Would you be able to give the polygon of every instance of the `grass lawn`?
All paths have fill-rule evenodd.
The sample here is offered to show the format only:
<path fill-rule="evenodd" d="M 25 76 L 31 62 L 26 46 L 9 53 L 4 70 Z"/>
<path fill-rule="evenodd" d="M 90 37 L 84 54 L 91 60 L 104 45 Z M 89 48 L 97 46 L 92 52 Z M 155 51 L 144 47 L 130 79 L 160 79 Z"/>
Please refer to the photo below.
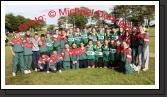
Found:
<path fill-rule="evenodd" d="M 12 77 L 12 56 L 10 50 L 8 46 L 5 47 L 5 75 L 6 73 L 5 77 L 6 85 L 154 85 L 155 83 L 155 57 L 154 53 L 155 49 L 155 41 L 154 28 L 150 28 L 149 30 L 150 34 L 150 59 L 149 70 L 145 72 L 141 71 L 138 75 L 137 71 L 136 73 L 128 74 L 123 74 L 111 69 L 99 68 L 89 68 L 85 69 L 73 70 L 64 71 L 61 73 L 51 73 L 47 74 L 46 72 L 38 72 L 32 71 L 32 73 L 30 74 L 25 75 L 18 72 L 16 77 Z"/>

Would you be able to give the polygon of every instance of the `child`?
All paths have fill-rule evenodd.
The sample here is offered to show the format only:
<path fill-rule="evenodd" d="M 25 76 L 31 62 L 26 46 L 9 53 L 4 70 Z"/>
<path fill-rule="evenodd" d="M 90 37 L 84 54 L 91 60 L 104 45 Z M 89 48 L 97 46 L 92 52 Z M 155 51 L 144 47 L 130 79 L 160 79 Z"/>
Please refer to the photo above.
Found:
<path fill-rule="evenodd" d="M 104 45 L 102 46 L 103 56 L 103 60 L 104 68 L 109 67 L 109 57 L 110 51 L 109 53 L 110 48 L 109 47 L 108 40 L 106 38 L 104 41 Z"/>
<path fill-rule="evenodd" d="M 39 47 L 39 43 L 40 39 L 37 33 L 35 33 L 34 38 L 32 40 L 33 45 L 32 50 L 33 51 L 32 58 L 32 67 L 36 72 L 37 70 L 38 65 L 37 67 L 38 64 L 39 56 L 40 56 Z"/>
<path fill-rule="evenodd" d="M 135 71 L 132 67 L 131 64 L 132 58 L 131 53 L 131 49 L 129 48 L 129 44 L 128 43 L 124 41 L 122 44 L 123 44 L 123 51 L 122 49 L 123 54 L 122 58 L 123 64 L 120 64 L 123 66 L 121 66 L 123 71 L 125 74 L 134 72 Z"/>
<path fill-rule="evenodd" d="M 73 30 L 71 29 L 70 28 L 67 34 L 69 46 L 72 47 L 72 43 L 74 42 Z"/>
<path fill-rule="evenodd" d="M 111 39 L 117 40 L 118 39 L 118 35 L 116 27 L 113 27 L 112 30 Z"/>
<path fill-rule="evenodd" d="M 122 64 L 121 57 L 122 59 L 122 54 L 121 53 L 122 49 L 120 40 L 117 40 L 114 48 L 114 45 L 112 49 L 112 47 L 110 47 L 110 51 L 113 52 L 114 52 L 115 55 L 113 56 L 115 56 L 114 59 L 111 59 L 112 65 L 112 66 L 116 67 L 120 67 L 120 63 L 121 64 Z M 121 69 L 122 68 L 120 68 L 120 69 Z"/>
<path fill-rule="evenodd" d="M 40 51 L 40 53 L 47 52 L 48 52 L 48 51 L 45 39 L 45 35 L 43 34 L 41 34 L 41 38 L 39 42 L 40 49 L 39 47 Z"/>
<path fill-rule="evenodd" d="M 56 49 L 58 52 L 56 53 L 60 54 L 61 53 L 60 50 L 60 43 L 61 45 L 60 40 L 60 33 L 61 35 L 60 31 L 56 30 L 55 36 L 54 34 L 52 38 L 54 42 L 53 45 L 55 50 Z"/>
<path fill-rule="evenodd" d="M 25 42 L 23 43 L 24 51 L 24 57 L 25 69 L 29 72 L 27 73 L 31 73 L 30 68 L 31 68 L 32 60 L 32 46 L 31 37 L 30 36 L 26 36 L 25 38 Z"/>
<path fill-rule="evenodd" d="M 74 41 L 72 44 L 71 55 L 72 66 L 71 64 L 72 69 L 78 69 L 79 67 L 79 60 L 78 62 L 79 58 L 79 55 L 77 53 L 78 49 L 77 51 L 77 46 Z"/>
<path fill-rule="evenodd" d="M 79 58 L 79 67 L 82 68 L 87 68 L 88 67 L 87 64 L 87 57 L 86 53 L 87 51 L 85 47 L 84 46 L 84 42 L 82 41 L 80 42 L 80 46 L 79 53 L 80 51 Z"/>
<path fill-rule="evenodd" d="M 51 54 L 52 49 L 53 51 L 53 41 L 50 34 L 48 32 L 47 35 L 46 39 L 45 39 L 48 51 L 49 57 Z"/>
<path fill-rule="evenodd" d="M 45 72 L 49 73 L 49 64 L 48 63 L 49 57 L 47 53 L 41 53 L 40 57 L 38 61 L 38 68 L 42 71 L 47 71 Z"/>
<path fill-rule="evenodd" d="M 99 68 L 99 67 L 102 68 L 103 66 L 103 59 L 102 46 L 101 42 L 98 40 L 97 43 L 98 44 L 94 46 L 95 51 L 96 63 L 96 67 Z"/>
<path fill-rule="evenodd" d="M 64 48 L 65 44 L 67 41 L 66 32 L 64 31 L 61 32 L 60 41 L 60 52 L 62 52 Z"/>
<path fill-rule="evenodd" d="M 71 53 L 70 52 L 69 45 L 66 43 L 64 47 L 65 48 L 62 53 L 63 59 L 63 67 L 65 70 L 69 70 L 70 68 L 70 63 L 71 59 L 70 61 L 70 55 Z"/>
<path fill-rule="evenodd" d="M 56 71 L 56 70 L 60 72 L 61 74 L 61 71 L 62 67 L 61 69 L 63 57 L 62 58 L 61 54 L 58 55 L 56 50 L 53 50 L 52 54 L 49 60 L 49 67 L 51 71 Z"/>
<path fill-rule="evenodd" d="M 27 74 L 28 72 L 29 71 L 25 70 L 24 66 L 25 68 L 24 64 L 23 51 L 22 40 L 19 33 L 16 33 L 15 37 L 13 38 L 11 43 L 12 45 L 11 52 L 12 50 L 13 60 L 12 70 L 12 74 L 15 78 L 17 69 L 18 62 L 20 66 L 19 66 L 22 73 Z"/>
<path fill-rule="evenodd" d="M 80 35 L 81 33 L 80 34 L 80 30 L 81 29 L 77 28 L 74 36 L 75 42 L 79 48 L 80 45 L 81 37 Z"/>
<path fill-rule="evenodd" d="M 120 41 L 117 41 L 116 45 L 117 43 L 117 48 L 116 48 L 114 39 L 113 38 L 110 42 L 109 46 L 110 50 L 109 59 L 110 57 L 110 66 L 108 67 L 113 67 L 113 68 L 118 66 L 120 56 L 119 55 L 120 51 L 119 53 L 120 45 Z"/>
<path fill-rule="evenodd" d="M 93 45 L 96 45 L 97 41 L 97 33 L 95 28 L 92 29 L 91 37 L 93 38 L 91 38 L 93 41 Z"/>
<path fill-rule="evenodd" d="M 82 32 L 81 35 L 82 40 L 84 43 L 85 44 L 89 43 L 88 42 L 87 30 L 86 27 L 85 27 Z"/>
<path fill-rule="evenodd" d="M 95 55 L 94 50 L 93 41 L 91 40 L 89 40 L 87 47 L 86 45 L 87 52 L 88 66 L 88 68 L 92 68 L 90 67 L 94 68 L 95 66 Z"/>
<path fill-rule="evenodd" d="M 148 33 L 146 33 L 144 28 L 141 26 L 139 27 L 140 33 L 138 36 L 139 40 L 139 46 L 138 50 L 139 56 L 139 64 L 140 68 L 144 69 L 142 70 L 144 71 L 148 70 L 149 56 L 149 45 L 148 47 L 149 42 L 149 38 Z"/>
<path fill-rule="evenodd" d="M 104 41 L 104 32 L 102 27 L 100 27 L 99 30 L 98 37 L 98 41 L 99 39 L 102 44 Z"/>

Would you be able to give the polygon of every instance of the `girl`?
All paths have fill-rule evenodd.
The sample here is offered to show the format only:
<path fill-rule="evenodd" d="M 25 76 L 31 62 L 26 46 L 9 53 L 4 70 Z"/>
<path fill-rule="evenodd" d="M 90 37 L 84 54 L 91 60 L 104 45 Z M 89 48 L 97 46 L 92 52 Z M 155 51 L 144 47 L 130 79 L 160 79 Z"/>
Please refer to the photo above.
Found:
<path fill-rule="evenodd" d="M 48 51 L 45 39 L 45 35 L 43 34 L 41 34 L 41 38 L 39 42 L 40 49 L 39 47 L 40 51 L 40 53 L 47 52 L 48 52 Z"/>
<path fill-rule="evenodd" d="M 12 47 L 11 49 L 13 57 L 12 72 L 12 74 L 15 78 L 17 69 L 18 62 L 20 66 L 19 66 L 22 73 L 27 74 L 28 72 L 29 71 L 25 70 L 24 66 L 25 68 L 24 64 L 23 51 L 22 40 L 19 33 L 16 33 L 15 37 L 13 38 L 11 43 Z"/>
<path fill-rule="evenodd" d="M 132 58 L 131 53 L 131 49 L 129 48 L 129 44 L 128 43 L 124 41 L 122 44 L 123 44 L 123 47 L 122 54 L 123 52 L 122 59 L 123 64 L 121 64 L 122 66 L 121 65 L 123 72 L 127 74 L 127 73 L 131 73 L 135 71 L 134 70 L 131 65 Z"/>
<path fill-rule="evenodd" d="M 138 50 L 139 56 L 139 67 L 143 69 L 143 71 L 144 71 L 148 70 L 149 56 L 149 45 L 148 47 L 149 42 L 149 38 L 148 33 L 146 33 L 145 29 L 141 26 L 139 27 L 140 33 L 139 35 L 138 33 L 139 46 Z"/>
<path fill-rule="evenodd" d="M 79 60 L 78 62 L 79 58 L 79 55 L 77 53 L 77 48 L 76 50 L 77 46 L 74 41 L 72 44 L 71 55 L 72 66 L 71 64 L 72 69 L 78 69 L 79 67 Z"/>
<path fill-rule="evenodd" d="M 38 68 L 42 71 L 47 71 L 45 72 L 49 73 L 49 65 L 48 60 L 49 62 L 49 57 L 47 53 L 42 53 L 41 52 L 40 57 L 38 61 Z"/>
<path fill-rule="evenodd" d="M 87 68 L 88 67 L 87 64 L 87 57 L 86 53 L 87 51 L 85 47 L 84 46 L 84 42 L 82 41 L 80 42 L 80 46 L 79 53 L 80 51 L 79 58 L 79 67 L 82 68 Z"/>
<path fill-rule="evenodd" d="M 27 73 L 31 73 L 30 68 L 31 68 L 32 60 L 32 46 L 31 37 L 30 36 L 26 36 L 25 38 L 25 42 L 23 43 L 24 51 L 24 57 L 25 69 L 29 72 Z"/>
<path fill-rule="evenodd" d="M 110 55 L 109 51 L 110 49 L 109 46 L 108 41 L 109 40 L 105 39 L 104 44 L 102 47 L 103 55 L 103 60 L 104 68 L 109 67 L 109 53 Z"/>
<path fill-rule="evenodd" d="M 92 68 L 90 67 L 94 68 L 95 66 L 95 57 L 94 48 L 92 40 L 89 40 L 87 47 L 86 45 L 87 52 L 88 66 L 88 68 Z"/>
<path fill-rule="evenodd" d="M 64 47 L 65 47 L 65 48 L 61 54 L 62 54 L 63 58 L 63 67 L 65 70 L 69 70 L 70 68 L 70 60 L 71 62 L 70 57 L 71 51 L 70 53 L 69 45 L 66 43 Z"/>
<path fill-rule="evenodd" d="M 99 68 L 99 67 L 102 68 L 103 66 L 103 56 L 102 49 L 102 45 L 100 41 L 97 41 L 97 45 L 94 46 L 95 51 L 96 63 L 96 67 Z"/>

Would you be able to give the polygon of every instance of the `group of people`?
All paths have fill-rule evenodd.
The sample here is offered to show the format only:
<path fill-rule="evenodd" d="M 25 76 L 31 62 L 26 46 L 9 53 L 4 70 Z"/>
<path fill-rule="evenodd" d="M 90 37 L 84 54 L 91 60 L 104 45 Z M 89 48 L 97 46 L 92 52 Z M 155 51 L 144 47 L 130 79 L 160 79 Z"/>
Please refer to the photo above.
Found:
<path fill-rule="evenodd" d="M 47 32 L 49 33 L 38 35 L 40 34 L 36 33 L 32 36 L 31 32 L 28 30 L 22 38 L 19 33 L 16 33 L 15 36 L 10 43 L 11 45 L 11 49 L 13 57 L 13 65 L 12 76 L 16 76 L 18 64 L 20 69 L 22 73 L 26 74 L 31 73 L 32 69 L 36 71 L 46 71 L 48 74 L 50 71 L 57 72 L 62 72 L 62 70 L 76 69 L 83 68 L 113 68 L 120 71 L 124 73 L 130 73 L 135 71 L 144 70 L 144 71 L 148 70 L 149 58 L 149 36 L 146 28 L 142 26 L 137 27 L 133 27 L 132 33 L 127 31 L 126 32 L 126 28 L 118 27 L 114 26 L 110 28 L 105 26 L 105 27 L 100 26 L 98 27 L 93 27 L 89 28 L 85 27 L 81 29 L 79 28 L 73 28 L 62 30 L 57 30 L 53 33 Z"/>

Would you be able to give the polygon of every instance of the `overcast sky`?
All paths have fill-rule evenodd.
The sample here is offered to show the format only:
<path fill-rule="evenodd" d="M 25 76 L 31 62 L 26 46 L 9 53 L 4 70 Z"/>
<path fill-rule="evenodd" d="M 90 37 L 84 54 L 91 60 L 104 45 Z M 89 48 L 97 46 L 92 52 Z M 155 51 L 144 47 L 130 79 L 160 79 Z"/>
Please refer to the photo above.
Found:
<path fill-rule="evenodd" d="M 26 18 L 34 19 L 35 17 L 42 16 L 45 18 L 46 18 L 46 23 L 49 24 L 57 24 L 57 21 L 60 16 L 59 17 L 58 9 L 70 8 L 81 7 L 88 7 L 89 9 L 100 10 L 104 10 L 108 12 L 110 12 L 109 8 L 110 9 L 113 8 L 113 5 L 93 5 L 95 6 L 91 5 L 66 5 L 68 6 L 62 5 L 7 5 L 5 8 L 5 14 L 12 13 L 15 15 L 21 15 L 25 17 Z M 49 17 L 48 16 L 48 12 L 51 10 L 55 10 L 57 13 L 56 17 L 53 18 Z M 43 16 L 44 15 L 46 16 Z"/>

